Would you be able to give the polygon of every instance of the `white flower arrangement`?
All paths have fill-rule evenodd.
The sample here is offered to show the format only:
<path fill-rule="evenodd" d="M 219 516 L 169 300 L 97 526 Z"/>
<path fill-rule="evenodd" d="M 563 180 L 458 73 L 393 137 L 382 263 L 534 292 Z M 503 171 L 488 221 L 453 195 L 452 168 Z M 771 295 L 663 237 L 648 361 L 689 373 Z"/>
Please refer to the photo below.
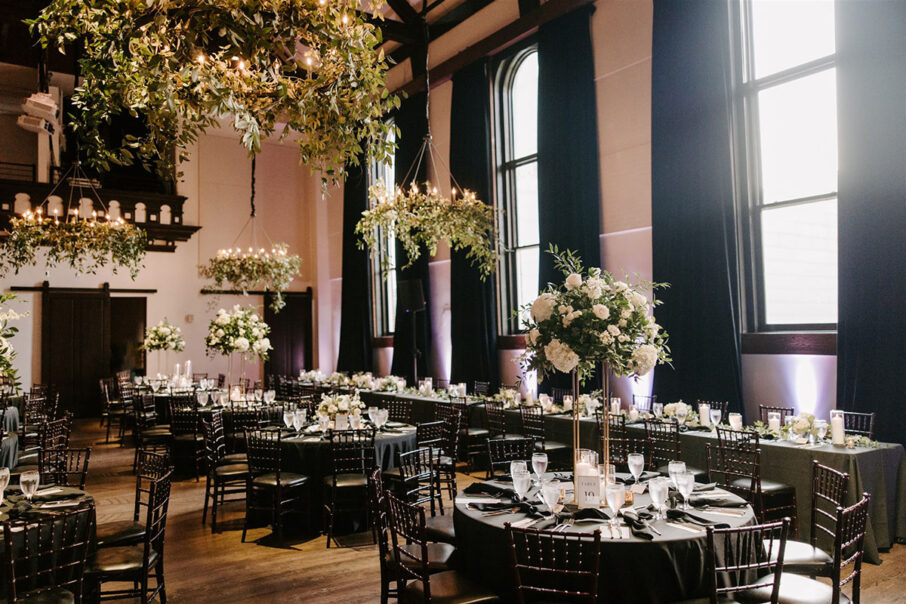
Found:
<path fill-rule="evenodd" d="M 347 375 L 338 372 L 334 372 L 328 377 L 327 382 L 330 384 L 336 386 L 345 386 L 350 384 L 350 379 Z"/>
<path fill-rule="evenodd" d="M 324 373 L 316 369 L 317 370 L 306 371 L 302 370 L 299 375 L 299 379 L 304 382 L 319 383 L 326 381 L 327 377 Z"/>
<path fill-rule="evenodd" d="M 493 396 L 493 399 L 503 403 L 503 409 L 517 408 L 520 406 L 521 396 L 518 390 L 507 388 L 502 388 L 498 393 Z"/>
<path fill-rule="evenodd" d="M 790 428 L 793 434 L 800 436 L 807 436 L 812 430 L 814 426 L 815 415 L 801 411 L 794 419 Z"/>
<path fill-rule="evenodd" d="M 596 411 L 601 407 L 601 403 L 599 399 L 587 394 L 581 394 L 578 398 L 578 411 L 581 416 L 588 417 L 594 416 Z"/>
<path fill-rule="evenodd" d="M 371 372 L 364 373 L 357 373 L 352 376 L 351 381 L 356 388 L 362 390 L 372 390 L 374 386 L 374 379 Z"/>
<path fill-rule="evenodd" d="M 686 408 L 687 419 L 692 415 L 693 411 L 692 406 L 681 401 L 673 403 L 670 403 L 664 406 L 663 411 L 664 415 L 669 418 L 673 418 L 676 416 L 677 410 L 681 406 Z"/>
<path fill-rule="evenodd" d="M 606 364 L 619 376 L 645 376 L 657 365 L 670 361 L 666 334 L 650 314 L 659 301 L 650 301 L 642 291 L 652 291 L 665 285 L 642 282 L 633 285 L 615 279 L 608 273 L 598 268 L 583 269 L 581 261 L 570 251 L 560 252 L 553 244 L 547 251 L 553 255 L 555 264 L 565 275 L 564 285 L 557 287 L 551 284 L 534 302 L 522 309 L 527 316 L 526 350 L 520 359 L 524 370 L 536 370 L 540 381 L 554 371 L 566 373 L 576 370 L 582 382 L 593 373 L 598 362 Z"/>
<path fill-rule="evenodd" d="M 212 357 L 215 352 L 226 356 L 236 351 L 242 354 L 248 359 L 255 357 L 266 360 L 272 347 L 268 336 L 270 328 L 251 307 L 245 309 L 239 305 L 235 305 L 230 313 L 221 307 L 209 325 L 209 331 L 205 341 L 207 351 Z"/>
<path fill-rule="evenodd" d="M 358 394 L 324 394 L 321 401 L 318 406 L 317 411 L 318 415 L 328 415 L 332 420 L 338 414 L 361 415 L 364 405 L 358 397 Z"/>
<path fill-rule="evenodd" d="M 13 363 L 17 354 L 10 341 L 18 332 L 18 328 L 9 325 L 9 322 L 28 316 L 29 313 L 20 314 L 9 308 L 0 308 L 0 376 L 6 379 L 17 392 L 20 386 L 18 372 Z M 17 296 L 13 293 L 0 293 L 0 305 L 16 300 Z"/>
<path fill-rule="evenodd" d="M 404 392 L 406 385 L 406 379 L 394 376 L 387 376 L 376 379 L 374 385 L 374 390 L 382 392 Z"/>
<path fill-rule="evenodd" d="M 145 338 L 141 348 L 147 351 L 166 350 L 171 350 L 179 352 L 183 351 L 185 347 L 185 341 L 181 333 L 180 328 L 171 324 L 164 317 L 157 325 L 147 328 L 145 332 Z"/>

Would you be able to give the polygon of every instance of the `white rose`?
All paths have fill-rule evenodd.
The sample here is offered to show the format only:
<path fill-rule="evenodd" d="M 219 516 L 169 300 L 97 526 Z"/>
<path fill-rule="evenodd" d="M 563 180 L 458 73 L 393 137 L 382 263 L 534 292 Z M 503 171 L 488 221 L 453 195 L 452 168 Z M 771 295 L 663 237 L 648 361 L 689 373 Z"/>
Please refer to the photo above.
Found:
<path fill-rule="evenodd" d="M 349 407 L 349 405 L 348 401 L 344 400 L 340 400 L 338 403 L 338 407 L 339 411 L 348 411 Z"/>
<path fill-rule="evenodd" d="M 618 327 L 622 328 L 626 327 L 627 323 L 627 320 L 625 319 L 620 319 L 617 324 Z"/>
<path fill-rule="evenodd" d="M 631 316 L 632 312 L 630 309 L 623 309 L 620 314 L 621 318 L 626 319 L 627 319 Z"/>
<path fill-rule="evenodd" d="M 239 337 L 234 340 L 234 345 L 237 351 L 241 352 L 245 352 L 249 350 L 249 341 L 243 337 Z"/>
<path fill-rule="evenodd" d="M 165 336 L 170 335 L 171 330 L 169 328 L 165 327 L 161 327 L 160 330 L 161 334 Z"/>
<path fill-rule="evenodd" d="M 540 331 L 536 329 L 531 329 L 527 335 L 527 341 L 529 345 L 534 346 L 538 341 L 540 337 Z"/>
<path fill-rule="evenodd" d="M 613 338 L 607 331 L 603 331 L 605 332 L 600 333 L 598 337 L 602 343 L 607 346 L 613 343 Z"/>
<path fill-rule="evenodd" d="M 215 323 L 219 325 L 225 325 L 229 323 L 229 317 L 225 315 L 218 315 L 216 319 L 215 318 Z"/>
<path fill-rule="evenodd" d="M 255 328 L 254 327 L 251 331 L 251 333 L 254 338 L 257 338 L 261 336 L 259 329 Z"/>
<path fill-rule="evenodd" d="M 592 308 L 594 315 L 600 319 L 604 320 L 608 319 L 610 315 L 610 311 L 608 307 L 602 304 L 595 304 Z"/>
<path fill-rule="evenodd" d="M 548 319 L 551 316 L 556 300 L 553 294 L 545 292 L 539 295 L 533 303 L 531 309 L 531 317 L 537 322 L 541 322 Z"/>
<path fill-rule="evenodd" d="M 628 285 L 624 282 L 620 281 L 618 281 L 614 283 L 613 288 L 614 286 L 614 291 L 618 292 L 622 292 L 628 289 Z"/>
<path fill-rule="evenodd" d="M 225 332 L 224 331 L 223 329 L 217 329 L 215 333 L 215 334 L 219 339 L 219 337 L 223 337 Z"/>
<path fill-rule="evenodd" d="M 545 355 L 558 371 L 565 373 L 572 371 L 579 364 L 579 357 L 567 344 L 563 343 L 557 339 L 553 339 L 545 348 Z"/>
<path fill-rule="evenodd" d="M 582 285 L 582 277 L 576 273 L 572 273 L 566 278 L 565 285 L 567 290 L 574 290 Z"/>
<path fill-rule="evenodd" d="M 633 291 L 630 296 L 630 300 L 635 308 L 644 308 L 647 304 L 647 298 L 642 294 L 638 292 Z"/>
<path fill-rule="evenodd" d="M 611 336 L 615 337 L 619 336 L 621 332 L 619 328 L 615 325 L 608 325 L 607 330 Z"/>
<path fill-rule="evenodd" d="M 619 342 L 625 342 L 629 340 L 629 337 L 624 334 L 620 334 L 617 338 Z"/>

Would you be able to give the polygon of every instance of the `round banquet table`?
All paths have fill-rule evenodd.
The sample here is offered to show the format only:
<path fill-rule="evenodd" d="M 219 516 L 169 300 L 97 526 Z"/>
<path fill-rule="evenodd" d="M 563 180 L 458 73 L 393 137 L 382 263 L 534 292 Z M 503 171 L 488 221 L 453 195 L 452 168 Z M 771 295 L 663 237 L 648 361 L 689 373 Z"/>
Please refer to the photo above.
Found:
<path fill-rule="evenodd" d="M 706 533 L 704 527 L 697 533 L 670 526 L 661 520 L 651 524 L 663 534 L 650 541 L 633 536 L 626 539 L 613 539 L 607 529 L 602 530 L 599 586 L 601 601 L 628 603 L 648 603 L 671 602 L 708 596 L 708 585 L 706 575 Z M 521 513 L 486 516 L 461 502 L 454 505 L 454 521 L 459 557 L 464 566 L 463 570 L 477 581 L 503 594 L 512 594 L 513 578 L 509 566 L 510 554 L 504 526 L 507 522 L 514 523 L 527 517 Z M 735 527 L 751 524 L 755 518 L 751 507 L 739 508 L 740 516 L 719 515 L 695 509 L 697 515 Z M 591 532 L 602 527 L 602 521 L 579 521 L 569 528 L 570 532 Z M 647 492 L 635 495 L 634 507 L 651 503 Z M 537 487 L 533 487 L 526 497 L 531 501 L 538 501 Z M 542 520 L 533 528 L 552 528 L 549 522 Z M 511 488 L 510 484 L 487 481 L 500 487 Z M 482 495 L 465 495 L 465 497 L 482 497 Z"/>

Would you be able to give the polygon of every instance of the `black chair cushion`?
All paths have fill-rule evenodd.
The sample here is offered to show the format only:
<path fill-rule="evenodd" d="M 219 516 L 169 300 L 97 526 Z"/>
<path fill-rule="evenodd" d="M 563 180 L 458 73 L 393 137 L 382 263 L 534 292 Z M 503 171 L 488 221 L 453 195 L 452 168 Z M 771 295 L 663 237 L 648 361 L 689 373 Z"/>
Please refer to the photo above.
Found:
<path fill-rule="evenodd" d="M 445 571 L 431 576 L 430 580 L 431 592 L 431 601 L 435 604 L 477 604 L 489 602 L 500 602 L 499 597 L 492 592 L 478 585 L 455 571 Z M 422 581 L 412 581 L 407 584 L 405 591 L 405 602 L 424 602 L 425 598 Z"/>
<path fill-rule="evenodd" d="M 452 514 L 426 517 L 426 531 L 428 540 L 452 544 L 456 543 L 454 526 Z"/>
<path fill-rule="evenodd" d="M 248 462 L 247 454 L 243 453 L 235 453 L 233 454 L 228 454 L 223 456 L 218 463 L 218 465 L 247 464 Z"/>
<path fill-rule="evenodd" d="M 213 470 L 216 477 L 227 480 L 237 480 L 245 478 L 249 473 L 249 469 L 247 464 L 232 464 L 228 465 L 222 465 L 218 466 Z M 281 482 L 283 478 L 283 476 L 281 472 Z"/>
<path fill-rule="evenodd" d="M 779 604 L 825 604 L 832 601 L 832 587 L 817 580 L 794 574 L 783 572 L 780 581 Z M 760 603 L 770 601 L 772 587 L 771 583 L 773 575 L 769 575 L 761 578 L 758 582 L 769 583 L 764 587 L 751 589 L 735 594 L 735 600 L 744 603 Z M 841 592 L 840 604 L 850 604 L 851 600 Z"/>
<path fill-rule="evenodd" d="M 787 540 L 784 554 L 784 573 L 790 573 L 830 577 L 833 569 L 833 558 L 822 550 L 808 543 L 800 541 Z M 764 548 L 770 547 L 772 559 L 776 560 L 779 548 L 772 543 L 766 543 Z"/>
<path fill-rule="evenodd" d="M 303 486 L 308 482 L 309 477 L 305 475 L 286 472 L 280 472 L 280 486 L 284 488 L 290 488 Z M 275 473 L 268 473 L 254 478 L 252 482 L 253 486 L 258 486 L 276 488 L 277 482 Z"/>
<path fill-rule="evenodd" d="M 456 550 L 453 545 L 446 543 L 427 543 L 428 565 L 429 572 L 437 572 L 451 570 L 451 559 L 455 554 Z M 400 559 L 403 565 L 417 570 L 421 568 L 421 563 L 419 559 L 421 555 L 421 546 L 413 543 L 401 546 L 416 558 L 409 558 L 400 554 Z M 433 585 L 432 587 L 432 597 L 433 595 Z"/>
<path fill-rule="evenodd" d="M 795 488 L 789 485 L 768 480 L 762 479 L 761 484 L 762 493 L 768 496 L 793 495 L 795 492 Z M 732 481 L 733 486 L 745 489 L 749 488 L 751 484 L 751 479 L 743 478 Z"/>
<path fill-rule="evenodd" d="M 63 588 L 56 588 L 51 590 L 40 592 L 28 592 L 24 594 L 17 594 L 17 602 L 29 604 L 74 604 L 75 598 L 73 593 Z"/>
<path fill-rule="evenodd" d="M 203 439 L 202 435 L 198 434 L 178 434 L 173 436 L 174 440 L 179 443 L 192 443 L 193 441 L 197 443 L 202 443 Z"/>
<path fill-rule="evenodd" d="M 129 520 L 107 522 L 98 525 L 96 530 L 97 536 L 97 548 L 112 547 L 116 547 L 130 545 L 135 545 L 143 541 L 146 531 L 144 523 Z"/>
<path fill-rule="evenodd" d="M 556 451 L 564 449 L 571 448 L 571 446 L 561 442 L 548 440 L 545 440 L 543 449 L 546 452 Z"/>
<path fill-rule="evenodd" d="M 336 484 L 337 488 L 346 488 L 361 487 L 363 488 L 367 486 L 367 479 L 363 474 L 357 473 L 342 473 L 337 475 L 337 479 Z M 329 486 L 333 486 L 333 475 L 323 477 L 324 483 Z"/>
<path fill-rule="evenodd" d="M 489 433 L 487 429 L 478 427 L 469 427 L 466 431 L 467 435 L 471 438 L 476 438 L 487 437 Z M 433 595 L 433 589 L 432 591 L 432 597 Z"/>
<path fill-rule="evenodd" d="M 112 547 L 97 550 L 89 560 L 86 566 L 86 575 L 101 576 L 106 577 L 124 575 L 130 576 L 140 574 L 142 569 L 144 545 L 135 545 L 134 546 Z M 153 566 L 157 560 L 157 553 L 152 548 L 149 560 L 149 566 Z"/>

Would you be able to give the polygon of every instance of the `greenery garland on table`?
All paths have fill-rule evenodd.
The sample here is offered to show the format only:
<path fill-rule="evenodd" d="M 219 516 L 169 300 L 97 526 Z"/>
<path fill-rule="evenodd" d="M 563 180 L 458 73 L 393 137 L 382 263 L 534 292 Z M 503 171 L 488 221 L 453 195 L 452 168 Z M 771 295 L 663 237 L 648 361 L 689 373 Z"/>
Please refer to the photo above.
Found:
<path fill-rule="evenodd" d="M 242 252 L 238 249 L 220 250 L 217 255 L 209 260 L 207 265 L 199 266 L 200 273 L 204 278 L 211 279 L 218 288 L 229 284 L 245 293 L 260 288 L 273 292 L 274 298 L 271 306 L 276 313 L 286 305 L 282 294 L 299 273 L 302 259 L 297 255 L 287 253 L 288 247 L 285 243 L 277 243 L 268 254 L 262 248 L 257 251 Z"/>
<path fill-rule="evenodd" d="M 137 276 L 146 252 L 147 235 L 144 230 L 119 219 L 114 221 L 84 220 L 59 221 L 28 212 L 22 217 L 12 217 L 10 221 L 9 234 L 0 249 L 0 276 L 5 276 L 11 268 L 16 274 L 23 266 L 36 264 L 37 249 L 47 245 L 46 263 L 49 268 L 62 263 L 68 264 L 75 272 L 93 274 L 110 262 L 114 273 L 120 268 L 127 269 L 133 280 Z"/>
<path fill-rule="evenodd" d="M 249 152 L 259 152 L 261 140 L 279 131 L 281 138 L 294 133 L 302 160 L 339 181 L 346 163 L 357 164 L 361 159 L 387 161 L 395 147 L 387 133 L 396 129 L 382 118 L 387 111 L 399 106 L 399 99 L 387 91 L 385 77 L 388 65 L 380 46 L 382 33 L 362 16 L 358 0 L 193 0 L 52 0 L 36 19 L 27 21 L 43 47 L 65 48 L 76 43 L 81 82 L 72 99 L 81 116 L 73 126 L 93 166 L 105 171 L 112 164 L 128 164 L 138 159 L 167 176 L 172 175 L 177 157 L 182 162 L 198 136 L 227 116 Z M 103 131 L 114 117 L 125 114 L 143 117 L 148 130 L 141 136 L 127 136 L 120 147 L 111 149 Z M 382 0 L 370 3 L 376 18 L 380 19 Z"/>
<path fill-rule="evenodd" d="M 355 229 L 360 238 L 360 247 L 369 246 L 373 254 L 377 253 L 379 239 L 383 233 L 394 237 L 403 245 L 409 262 L 402 268 L 409 268 L 420 256 L 424 247 L 430 255 L 435 255 L 439 241 L 446 241 L 453 250 L 467 250 L 467 257 L 479 271 L 483 280 L 496 270 L 497 250 L 495 231 L 496 214 L 493 207 L 480 201 L 473 192 L 465 190 L 459 195 L 445 196 L 428 181 L 421 189 L 414 181 L 407 192 L 400 188 L 390 193 L 381 182 L 370 187 L 370 198 L 375 202 L 372 208 L 364 211 Z M 388 251 L 384 250 L 382 262 L 387 263 Z"/>

